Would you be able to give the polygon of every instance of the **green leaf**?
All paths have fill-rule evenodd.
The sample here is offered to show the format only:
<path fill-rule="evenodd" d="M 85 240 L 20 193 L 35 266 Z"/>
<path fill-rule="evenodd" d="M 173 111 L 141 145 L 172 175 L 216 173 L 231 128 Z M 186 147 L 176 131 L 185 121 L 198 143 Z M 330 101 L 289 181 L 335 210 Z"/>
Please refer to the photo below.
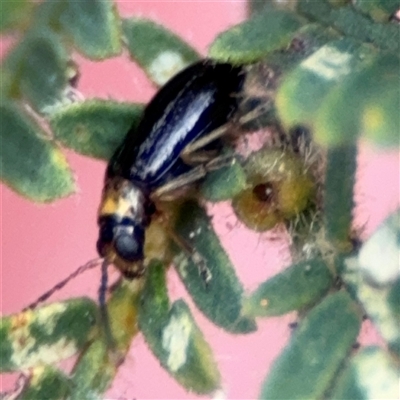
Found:
<path fill-rule="evenodd" d="M 279 0 L 248 0 L 247 2 L 248 14 L 253 15 L 263 11 L 265 8 L 269 7 L 273 7 L 278 9 L 295 10 L 295 8 L 296 2 L 283 2 Z"/>
<path fill-rule="evenodd" d="M 93 399 L 102 398 L 102 394 L 106 391 L 115 376 L 117 370 L 115 365 L 110 359 L 105 341 L 101 338 L 93 341 L 89 346 L 81 355 L 76 364 L 72 372 L 71 377 L 70 392 L 68 398 L 72 400 Z"/>
<path fill-rule="evenodd" d="M 60 30 L 60 16 L 64 11 L 66 4 L 65 0 L 57 1 L 49 0 L 45 0 L 36 5 L 35 11 L 31 21 L 31 29 L 36 30 L 41 30 L 43 29 L 53 31 L 54 34 Z"/>
<path fill-rule="evenodd" d="M 199 59 L 199 54 L 191 47 L 179 37 L 162 26 L 148 19 L 136 18 L 127 19 L 123 21 L 123 31 L 127 42 L 127 46 L 132 57 L 145 71 L 151 80 L 160 86 L 164 84 L 177 73 L 185 67 Z"/>
<path fill-rule="evenodd" d="M 0 154 L 0 169 L 1 179 L 7 183 L 14 190 L 26 197 L 38 202 L 48 202 L 71 194 L 74 190 L 73 178 L 65 157 L 58 147 L 51 141 L 45 138 L 44 134 L 36 123 L 13 103 L 0 103 L 0 140 L 2 144 L 2 150 Z"/>
<path fill-rule="evenodd" d="M 381 399 L 394 399 L 398 398 L 399 392 L 399 376 L 400 372 L 399 367 L 395 360 L 386 351 L 375 346 L 371 346 L 363 349 L 351 359 L 349 364 L 341 375 L 339 380 L 331 392 L 330 398 L 335 399 L 349 399 L 358 400 Z"/>
<path fill-rule="evenodd" d="M 19 91 L 28 99 L 36 110 L 42 113 L 46 113 L 46 109 L 58 103 L 63 101 L 68 83 L 69 57 L 58 36 L 48 29 L 36 29 L 28 32 L 23 39 L 12 51 L 4 62 L 4 68 L 12 74 L 13 86 L 15 95 L 19 95 Z"/>
<path fill-rule="evenodd" d="M 371 283 L 371 285 L 384 286 L 389 285 L 400 278 L 399 260 L 400 248 L 400 208 L 393 213 L 383 222 L 363 245 L 359 252 L 358 258 L 361 270 Z M 386 249 L 382 253 L 380 249 Z"/>
<path fill-rule="evenodd" d="M 14 96 L 14 97 L 18 94 L 12 92 L 17 88 L 13 87 L 13 80 L 14 76 L 12 72 L 4 67 L 3 65 L 0 65 L 0 77 L 1 75 L 0 84 L 0 93 L 1 99 L 7 100 Z"/>
<path fill-rule="evenodd" d="M 212 321 L 217 325 L 233 333 L 245 333 L 254 331 L 256 327 L 254 319 L 242 316 L 242 306 L 243 288 L 227 255 L 221 246 L 208 217 L 202 208 L 193 202 L 187 202 L 181 208 L 176 226 L 176 231 L 189 248 L 195 251 L 195 256 L 189 256 L 185 253 L 180 253 L 174 260 L 175 266 L 181 278 L 199 309 Z M 207 267 L 211 275 L 211 279 L 206 284 L 199 271 L 199 262 Z"/>
<path fill-rule="evenodd" d="M 360 46 L 360 44 L 350 39 L 344 38 L 324 44 L 300 63 L 295 69 L 285 76 L 277 92 L 276 103 L 278 113 L 283 123 L 288 127 L 296 125 L 301 125 L 312 127 L 319 110 L 330 92 L 342 82 L 347 76 L 352 74 L 368 61 L 374 53 L 369 46 Z M 353 113 L 355 106 L 349 107 L 347 114 Z"/>
<path fill-rule="evenodd" d="M 291 311 L 298 310 L 302 310 L 318 302 L 322 296 L 326 295 L 333 283 L 333 276 L 325 262 L 321 259 L 307 260 L 291 266 L 281 273 L 273 277 L 260 285 L 246 300 L 244 305 L 245 313 L 252 316 L 261 317 L 282 315 Z"/>
<path fill-rule="evenodd" d="M 300 27 L 295 33 L 290 44 L 286 49 L 282 49 L 269 54 L 265 58 L 269 66 L 274 70 L 286 73 L 299 65 L 304 60 L 328 43 L 340 38 L 340 34 L 332 29 L 328 29 L 323 25 L 316 23 L 310 23 Z"/>
<path fill-rule="evenodd" d="M 21 0 L 17 1 L 3 1 L 1 4 L 0 27 L 0 32 L 10 31 L 22 29 L 29 21 L 31 14 L 33 6 L 32 2 L 28 0 Z"/>
<path fill-rule="evenodd" d="M 400 325 L 398 295 L 395 290 L 399 288 L 400 282 L 398 281 L 392 286 L 380 288 L 370 286 L 366 280 L 359 276 L 358 265 L 356 261 L 352 259 L 346 260 L 347 269 L 343 276 L 345 283 L 351 287 L 351 290 L 355 290 L 356 295 L 358 299 L 362 304 L 368 316 L 374 323 L 383 339 L 388 343 L 388 348 L 398 356 L 400 355 Z M 393 297 L 397 301 L 393 305 Z"/>
<path fill-rule="evenodd" d="M 109 323 L 110 331 L 106 332 L 99 329 L 99 335 L 81 355 L 74 367 L 71 377 L 72 383 L 71 387 L 70 398 L 75 400 L 101 398 L 104 393 L 110 386 L 118 370 L 118 366 L 123 362 L 130 347 L 133 337 L 137 334 L 138 330 L 137 317 L 138 299 L 141 289 L 141 283 L 138 279 L 131 282 L 123 280 L 113 287 L 110 299 L 107 302 L 108 321 L 101 321 L 104 329 L 104 323 Z M 110 341 L 107 341 L 107 334 L 111 332 L 112 337 Z M 110 343 L 114 346 L 111 348 L 107 347 Z"/>
<path fill-rule="evenodd" d="M 323 145 L 338 146 L 343 143 L 353 142 L 360 133 L 372 139 L 377 145 L 399 145 L 400 122 L 398 116 L 398 112 L 400 105 L 400 95 L 398 89 L 400 83 L 399 79 L 400 61 L 396 55 L 390 54 L 382 54 L 371 63 L 355 73 L 330 92 L 319 110 L 316 118 L 314 136 L 317 141 Z"/>
<path fill-rule="evenodd" d="M 298 8 L 299 12 L 314 20 L 329 25 L 338 30 L 346 36 L 350 36 L 359 41 L 371 43 L 380 48 L 398 53 L 400 49 L 400 41 L 398 40 L 400 32 L 400 28 L 399 24 L 389 24 L 377 23 L 357 12 L 352 5 L 347 5 L 340 7 L 335 7 L 330 5 L 328 0 L 321 0 L 317 2 L 306 0 L 298 0 Z"/>
<path fill-rule="evenodd" d="M 362 136 L 374 144 L 382 147 L 391 148 L 399 146 L 400 118 L 397 118 L 400 108 L 400 96 L 399 87 L 393 86 L 379 96 L 366 102 L 362 115 L 362 125 L 361 130 Z"/>
<path fill-rule="evenodd" d="M 290 42 L 296 31 L 302 25 L 303 20 L 292 13 L 284 10 L 274 10 L 269 8 L 250 19 L 225 31 L 218 36 L 210 47 L 209 56 L 218 60 L 240 64 L 256 62 L 275 50 L 285 48 Z"/>
<path fill-rule="evenodd" d="M 367 314 L 375 324 L 381 335 L 388 344 L 390 350 L 400 356 L 400 299 L 399 294 L 400 280 L 398 262 L 400 247 L 399 241 L 400 233 L 400 211 L 398 210 L 389 217 L 374 233 L 362 247 L 357 257 L 349 257 L 344 262 L 345 269 L 342 276 L 345 282 L 356 295 L 358 299 L 362 304 Z"/>
<path fill-rule="evenodd" d="M 240 163 L 237 159 L 233 159 L 231 165 L 219 169 L 208 173 L 201 186 L 201 192 L 205 199 L 212 202 L 217 202 L 231 199 L 233 197 L 247 186 L 245 173 Z"/>
<path fill-rule="evenodd" d="M 271 6 L 274 2 L 274 0 L 249 0 L 245 3 L 247 3 L 247 13 L 250 17 L 251 16 L 264 10 L 264 8 Z"/>
<path fill-rule="evenodd" d="M 59 370 L 47 365 L 42 366 L 31 369 L 28 383 L 23 388 L 16 398 L 20 400 L 57 399 L 69 398 L 71 383 L 67 376 Z"/>
<path fill-rule="evenodd" d="M 121 52 L 120 25 L 119 18 L 112 0 L 96 0 L 84 1 L 66 0 L 64 9 L 60 16 L 60 21 L 62 28 L 72 39 L 75 45 L 83 54 L 92 59 L 103 59 L 117 55 Z"/>
<path fill-rule="evenodd" d="M 109 321 L 115 346 L 121 357 L 124 357 L 128 351 L 133 338 L 137 333 L 139 329 L 137 320 L 138 318 L 138 307 L 139 297 L 141 294 L 141 282 L 137 280 L 130 282 L 126 280 L 121 280 L 116 287 L 114 285 L 111 296 L 107 303 L 107 307 L 109 316 Z"/>
<path fill-rule="evenodd" d="M 97 323 L 97 307 L 94 302 L 86 298 L 69 300 L 62 303 L 54 303 L 37 309 L 23 311 L 22 313 L 2 318 L 0 329 L 1 346 L 0 353 L 2 362 L 1 367 L 2 372 L 12 371 L 30 368 L 44 364 L 51 364 L 76 354 L 89 340 Z"/>
<path fill-rule="evenodd" d="M 400 8 L 400 4 L 399 0 L 356 0 L 352 3 L 355 8 L 368 15 L 378 22 L 388 22 L 390 17 Z"/>
<path fill-rule="evenodd" d="M 166 325 L 170 308 L 170 304 L 167 291 L 165 275 L 165 268 L 161 262 L 154 260 L 149 264 L 145 278 L 145 282 L 140 299 L 139 308 L 138 321 L 140 329 L 143 333 L 151 348 L 156 348 L 157 341 L 160 339 L 159 334 L 161 328 Z"/>
<path fill-rule="evenodd" d="M 365 95 L 363 105 L 361 120 L 361 131 L 363 136 L 378 145 L 388 147 L 399 146 L 400 118 L 399 119 L 400 101 L 400 78 L 399 74 L 400 68 L 400 61 L 398 57 L 389 55 L 382 55 L 374 64 L 358 77 L 358 82 L 364 81 L 365 85 L 362 90 Z"/>
<path fill-rule="evenodd" d="M 327 153 L 325 179 L 325 187 L 323 204 L 324 220 L 325 222 L 326 236 L 339 250 L 345 251 L 349 249 L 352 221 L 352 216 L 354 205 L 354 200 L 353 202 L 356 167 L 357 148 L 356 145 L 351 145 L 328 149 Z"/>
<path fill-rule="evenodd" d="M 167 365 L 169 369 L 180 383 L 190 391 L 206 394 L 214 391 L 220 388 L 220 375 L 209 344 L 205 340 L 203 334 L 197 326 L 187 305 L 182 299 L 174 302 L 171 309 L 168 323 L 164 328 L 162 334 L 162 344 L 164 348 L 168 353 Z"/>
<path fill-rule="evenodd" d="M 124 139 L 129 129 L 135 128 L 138 124 L 142 115 L 143 106 L 138 104 L 122 103 L 104 100 L 92 99 L 84 102 L 76 103 L 57 109 L 48 118 L 56 139 L 66 146 L 82 154 L 92 157 L 109 160 Z"/>
<path fill-rule="evenodd" d="M 358 311 L 347 293 L 339 292 L 329 296 L 306 316 L 294 333 L 290 343 L 275 362 L 262 388 L 260 399 L 288 400 L 303 399 L 320 399 L 331 384 L 332 380 L 344 361 L 357 337 L 361 324 L 361 319 Z"/>
<path fill-rule="evenodd" d="M 196 324 L 186 303 L 182 300 L 178 300 L 170 307 L 166 287 L 164 266 L 159 261 L 153 261 L 148 268 L 139 308 L 139 325 L 151 349 L 165 369 L 181 384 L 188 390 L 201 394 L 208 394 L 220 387 L 220 375 L 213 357 L 211 349 Z"/>
<path fill-rule="evenodd" d="M 389 307 L 397 320 L 400 320 L 400 279 L 397 279 L 391 286 L 391 288 L 388 295 L 388 301 Z M 400 351 L 397 352 L 400 354 Z"/>
<path fill-rule="evenodd" d="M 400 41 L 398 40 L 400 33 L 400 28 L 399 24 L 380 23 L 372 22 L 370 18 L 363 16 L 356 12 L 352 6 L 346 6 L 334 11 L 331 16 L 332 16 L 333 26 L 345 34 L 367 43 L 371 43 L 384 50 L 392 51 L 397 54 L 400 50 Z"/>

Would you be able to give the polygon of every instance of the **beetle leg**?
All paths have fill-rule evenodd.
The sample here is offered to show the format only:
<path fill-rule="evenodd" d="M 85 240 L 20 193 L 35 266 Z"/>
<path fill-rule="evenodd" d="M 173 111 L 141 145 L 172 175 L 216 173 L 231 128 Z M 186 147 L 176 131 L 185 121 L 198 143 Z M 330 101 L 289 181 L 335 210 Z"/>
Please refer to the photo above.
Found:
<path fill-rule="evenodd" d="M 180 197 L 181 192 L 178 192 L 178 190 L 183 189 L 187 187 L 191 184 L 205 177 L 207 171 L 204 165 L 201 165 L 195 168 L 194 168 L 188 172 L 181 175 L 165 184 L 154 191 L 150 196 L 153 201 L 157 202 L 157 200 L 164 201 L 170 201 L 175 198 Z"/>
<path fill-rule="evenodd" d="M 181 158 L 185 164 L 195 166 L 201 164 L 205 164 L 211 161 L 217 157 L 219 153 L 215 150 L 200 150 L 194 152 L 188 153 L 184 151 L 181 155 Z"/>
<path fill-rule="evenodd" d="M 193 153 L 203 148 L 207 145 L 216 140 L 228 134 L 233 126 L 233 122 L 229 122 L 226 124 L 221 126 L 208 134 L 193 142 L 187 145 L 181 153 L 181 157 L 184 158 Z M 267 110 L 262 106 L 256 108 L 239 118 L 238 119 L 238 124 L 243 125 L 259 117 Z"/>
<path fill-rule="evenodd" d="M 152 193 L 151 198 L 154 201 L 160 200 L 163 201 L 168 200 L 172 200 L 179 196 L 173 194 L 178 190 L 186 187 L 191 184 L 196 182 L 201 179 L 205 177 L 208 172 L 219 169 L 230 164 L 230 163 L 234 162 L 235 158 L 232 154 L 217 157 L 205 164 L 200 165 L 194 168 L 188 172 L 181 175 L 171 180 L 167 183 L 157 189 Z"/>
<path fill-rule="evenodd" d="M 183 150 L 180 157 L 186 157 L 190 154 L 195 152 L 203 148 L 210 143 L 226 135 L 231 125 L 229 122 L 208 134 L 193 142 L 187 145 Z"/>

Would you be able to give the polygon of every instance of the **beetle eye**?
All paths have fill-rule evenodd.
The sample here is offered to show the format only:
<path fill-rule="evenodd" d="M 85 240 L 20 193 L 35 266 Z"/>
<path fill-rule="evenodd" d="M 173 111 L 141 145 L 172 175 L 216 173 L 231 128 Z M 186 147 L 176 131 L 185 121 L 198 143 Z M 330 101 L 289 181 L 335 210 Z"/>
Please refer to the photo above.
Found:
<path fill-rule="evenodd" d="M 143 251 L 142 247 L 135 238 L 128 234 L 122 233 L 115 238 L 115 250 L 120 257 L 125 260 L 130 261 L 137 261 L 143 257 L 142 253 Z"/>

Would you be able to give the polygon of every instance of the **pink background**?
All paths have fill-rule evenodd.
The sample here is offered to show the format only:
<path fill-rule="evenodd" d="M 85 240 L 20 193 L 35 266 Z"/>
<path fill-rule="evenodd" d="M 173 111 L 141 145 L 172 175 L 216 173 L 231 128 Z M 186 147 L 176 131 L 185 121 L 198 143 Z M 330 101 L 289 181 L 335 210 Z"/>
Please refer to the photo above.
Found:
<path fill-rule="evenodd" d="M 68 157 L 79 187 L 77 194 L 50 205 L 36 205 L 16 195 L 5 186 L 1 186 L 1 312 L 6 314 L 17 312 L 85 262 L 96 257 L 95 243 L 97 238 L 96 215 L 102 186 L 105 164 L 68 152 Z M 214 350 L 223 378 L 225 397 L 232 399 L 247 399 L 256 398 L 269 364 L 279 353 L 290 335 L 288 323 L 295 320 L 295 315 L 259 321 L 259 330 L 255 334 L 239 336 L 228 334 L 213 325 L 195 309 L 173 269 L 169 273 L 169 287 L 172 300 L 183 296 L 189 302 L 198 322 Z M 119 12 L 124 16 L 135 15 L 148 16 L 170 28 L 188 41 L 204 55 L 215 34 L 242 20 L 245 14 L 245 3 L 236 1 L 196 2 L 178 2 L 160 1 L 156 2 L 118 1 Z M 246 289 L 253 289 L 261 282 L 290 263 L 285 239 L 275 231 L 261 235 L 248 231 L 237 222 L 228 204 L 209 206 L 222 242 L 227 249 Z M 365 226 L 363 236 L 367 238 L 384 217 L 399 205 L 399 152 L 377 152 L 363 145 L 360 157 L 356 198 L 357 202 L 356 226 Z M 118 399 L 187 399 L 195 397 L 176 384 L 158 364 L 139 334 L 132 344 L 130 352 L 107 397 Z M 130 101 L 148 101 L 156 89 L 147 81 L 143 72 L 134 65 L 125 52 L 122 57 L 99 63 L 90 62 L 75 54 L 74 59 L 80 64 L 81 76 L 78 88 L 86 98 L 99 97 Z M 94 270 L 79 277 L 53 296 L 52 301 L 77 296 L 89 295 L 96 298 L 100 280 L 99 271 Z M 362 342 L 374 342 L 378 339 L 372 328 L 366 324 Z M 3 390 L 11 386 L 12 377 L 5 375 Z M 119 275 L 114 271 L 111 275 L 115 278 Z"/>

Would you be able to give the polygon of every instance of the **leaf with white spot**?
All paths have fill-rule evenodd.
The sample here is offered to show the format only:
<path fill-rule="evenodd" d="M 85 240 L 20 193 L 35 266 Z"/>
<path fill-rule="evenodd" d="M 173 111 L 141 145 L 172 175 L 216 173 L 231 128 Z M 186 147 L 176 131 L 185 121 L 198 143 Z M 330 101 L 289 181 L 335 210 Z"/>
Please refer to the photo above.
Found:
<path fill-rule="evenodd" d="M 344 270 L 342 276 L 344 281 L 355 294 L 367 313 L 378 329 L 382 337 L 388 344 L 389 349 L 397 354 L 400 354 L 400 302 L 399 237 L 399 210 L 386 220 L 363 246 L 357 256 L 350 257 L 344 260 Z"/>
<path fill-rule="evenodd" d="M 68 86 L 69 60 L 69 56 L 66 49 L 59 36 L 45 26 L 38 29 L 33 29 L 26 34 L 22 41 L 15 46 L 4 61 L 4 68 L 13 82 L 9 86 L 10 91 L 9 95 L 16 97 L 22 94 L 38 112 L 45 113 L 47 107 L 52 106 L 65 100 L 65 94 Z"/>
<path fill-rule="evenodd" d="M 399 146 L 400 121 L 399 116 L 400 103 L 399 80 L 400 60 L 398 55 L 388 53 L 377 56 L 362 68 L 356 70 L 349 76 L 335 87 L 326 97 L 321 105 L 317 110 L 314 127 L 314 138 L 321 144 L 331 146 L 338 146 L 344 143 L 354 142 L 358 135 L 362 135 L 380 146 Z"/>
<path fill-rule="evenodd" d="M 361 270 L 366 277 L 379 286 L 390 284 L 400 278 L 400 208 L 383 222 L 372 235 L 363 245 L 358 256 L 358 260 Z"/>
<path fill-rule="evenodd" d="M 14 103 L 6 102 L 0 104 L 0 141 L 2 147 L 0 153 L 0 178 L 18 193 L 37 202 L 48 202 L 71 194 L 74 190 L 74 181 L 67 161 L 60 149 L 54 142 L 46 138 L 45 134 L 35 121 L 24 112 Z"/>
<path fill-rule="evenodd" d="M 341 374 L 337 383 L 331 392 L 330 398 L 335 399 L 356 399 L 360 400 L 379 399 L 397 399 L 399 396 L 399 384 L 400 370 L 398 364 L 395 360 L 387 351 L 375 346 L 371 346 L 363 349 L 352 358 L 347 366 Z"/>
<path fill-rule="evenodd" d="M 87 342 L 97 322 L 97 306 L 93 301 L 84 298 L 53 304 L 32 310 L 27 310 L 15 315 L 2 318 L 0 328 L 0 345 L 1 371 L 6 372 L 30 368 L 38 365 L 54 363 L 76 354 Z"/>
<path fill-rule="evenodd" d="M 143 68 L 151 80 L 159 86 L 163 85 L 171 78 L 184 68 L 199 59 L 199 54 L 179 37 L 162 26 L 148 19 L 142 18 L 131 18 L 123 21 L 123 30 L 131 57 Z"/>
<path fill-rule="evenodd" d="M 159 261 L 153 261 L 148 268 L 139 308 L 139 326 L 149 346 L 164 368 L 181 384 L 188 390 L 200 394 L 208 394 L 220 388 L 220 375 L 210 347 L 195 322 L 186 303 L 182 300 L 176 301 L 171 307 L 168 298 L 165 279 L 165 267 Z"/>
<path fill-rule="evenodd" d="M 356 42 L 350 39 L 345 38 L 327 43 L 314 52 L 300 63 L 296 68 L 284 77 L 277 93 L 276 104 L 278 113 L 283 123 L 288 127 L 298 125 L 313 126 L 316 115 L 325 98 L 330 92 L 334 88 L 345 79 L 348 75 L 353 73 L 370 59 L 373 52 L 368 46 L 363 46 Z"/>
<path fill-rule="evenodd" d="M 61 371 L 48 365 L 43 365 L 31 369 L 30 371 L 29 378 L 26 383 L 16 397 L 5 397 L 8 398 L 14 398 L 22 400 L 27 399 L 60 399 L 69 398 L 71 383 L 70 379 Z"/>
<path fill-rule="evenodd" d="M 400 353 L 400 327 L 399 298 L 398 292 L 400 280 L 396 282 L 391 286 L 381 288 L 371 286 L 361 278 L 357 268 L 353 268 L 354 264 L 352 264 L 354 260 L 348 259 L 346 262 L 347 269 L 343 278 L 347 284 L 351 286 L 355 289 L 357 298 L 362 304 L 369 318 L 373 321 L 382 337 L 388 344 L 389 349 L 399 355 Z"/>
<path fill-rule="evenodd" d="M 168 354 L 167 364 L 174 377 L 186 388 L 197 393 L 210 393 L 220 388 L 220 375 L 211 349 L 197 325 L 186 303 L 182 300 L 178 300 L 172 304 L 169 320 L 168 324 L 164 327 L 162 335 L 162 345 L 164 349 Z"/>

